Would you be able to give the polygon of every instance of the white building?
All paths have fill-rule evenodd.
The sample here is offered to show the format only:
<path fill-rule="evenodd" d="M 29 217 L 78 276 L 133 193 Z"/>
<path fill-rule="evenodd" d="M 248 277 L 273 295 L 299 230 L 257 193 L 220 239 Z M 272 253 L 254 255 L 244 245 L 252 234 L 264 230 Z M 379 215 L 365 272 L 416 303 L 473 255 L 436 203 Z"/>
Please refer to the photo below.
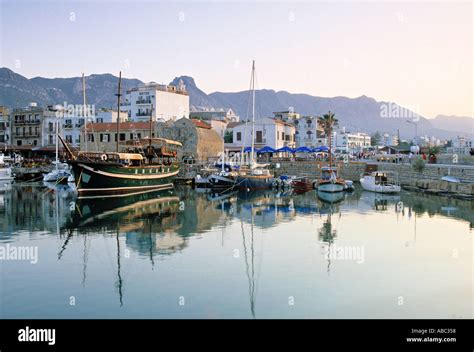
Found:
<path fill-rule="evenodd" d="M 452 139 L 451 142 L 451 147 L 447 148 L 448 153 L 458 154 L 463 155 L 469 155 L 472 148 L 473 150 L 474 146 L 474 141 L 465 137 L 458 136 L 456 139 Z"/>
<path fill-rule="evenodd" d="M 117 120 L 117 112 L 116 110 L 106 109 L 102 109 L 98 111 L 97 111 L 93 122 L 100 123 L 107 123 L 116 122 Z M 128 120 L 128 111 L 121 111 L 120 114 L 120 122 L 127 122 Z"/>
<path fill-rule="evenodd" d="M 399 140 L 397 135 L 392 135 L 388 133 L 384 133 L 381 137 L 381 141 L 380 141 L 383 146 L 389 146 L 387 147 L 398 146 L 399 144 Z"/>
<path fill-rule="evenodd" d="M 254 145 L 256 149 L 266 146 L 276 149 L 286 146 L 293 148 L 295 147 L 295 128 L 292 124 L 273 118 L 262 118 L 254 123 Z M 233 141 L 234 142 L 225 144 L 225 148 L 231 151 L 240 151 L 242 147 L 247 147 L 251 146 L 252 128 L 252 123 L 242 123 L 232 127 Z"/>
<path fill-rule="evenodd" d="M 336 151 L 351 153 L 359 152 L 371 146 L 371 137 L 364 133 L 350 133 L 343 130 L 339 132 L 335 132 L 334 139 L 334 146 Z"/>
<path fill-rule="evenodd" d="M 185 89 L 185 86 L 181 80 L 179 86 L 165 85 L 152 82 L 127 91 L 124 104 L 122 105 L 123 109 L 127 111 L 129 120 L 135 122 L 144 122 L 149 121 L 151 113 L 153 121 L 160 121 L 177 120 L 183 117 L 189 118 L 189 96 Z"/>

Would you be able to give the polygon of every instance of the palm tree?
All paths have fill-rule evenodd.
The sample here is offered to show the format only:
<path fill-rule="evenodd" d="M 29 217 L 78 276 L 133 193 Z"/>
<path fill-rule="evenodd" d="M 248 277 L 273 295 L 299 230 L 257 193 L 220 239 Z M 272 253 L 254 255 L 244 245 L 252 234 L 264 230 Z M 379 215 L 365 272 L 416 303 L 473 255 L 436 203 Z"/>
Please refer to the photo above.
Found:
<path fill-rule="evenodd" d="M 328 140 L 329 156 L 329 162 L 331 167 L 331 155 L 332 151 L 331 149 L 332 143 L 331 138 L 332 140 L 332 129 L 337 126 L 338 126 L 338 121 L 335 117 L 334 113 L 330 111 L 327 112 L 329 113 L 322 115 L 324 116 L 320 117 L 320 121 L 326 136 Z"/>
<path fill-rule="evenodd" d="M 323 115 L 320 119 L 321 124 L 326 135 L 330 138 L 331 132 L 333 128 L 338 126 L 338 121 L 335 117 L 334 113 L 330 111 L 328 111 L 328 113 Z"/>

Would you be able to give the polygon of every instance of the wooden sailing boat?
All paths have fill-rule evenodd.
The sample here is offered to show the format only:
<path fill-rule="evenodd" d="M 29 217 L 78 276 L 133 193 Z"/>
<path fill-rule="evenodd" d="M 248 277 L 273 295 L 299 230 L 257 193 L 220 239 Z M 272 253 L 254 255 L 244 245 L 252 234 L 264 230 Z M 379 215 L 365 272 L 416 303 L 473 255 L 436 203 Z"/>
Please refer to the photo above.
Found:
<path fill-rule="evenodd" d="M 253 61 L 251 79 L 252 103 L 252 126 L 251 141 L 250 162 L 248 168 L 242 168 L 237 179 L 236 183 L 240 189 L 246 190 L 267 189 L 271 189 L 273 184 L 274 179 L 273 175 L 268 168 L 268 164 L 259 164 L 254 160 L 255 144 L 255 61 Z"/>
<path fill-rule="evenodd" d="M 121 76 L 120 71 L 117 98 L 117 125 L 116 152 L 85 152 L 73 153 L 64 140 L 60 137 L 69 157 L 67 162 L 72 168 L 79 196 L 88 196 L 99 194 L 113 194 L 172 188 L 174 179 L 179 172 L 180 167 L 177 157 L 177 149 L 182 146 L 180 142 L 159 138 L 152 138 L 152 114 L 150 114 L 150 135 L 146 149 L 136 147 L 125 152 L 119 152 L 120 118 Z"/>

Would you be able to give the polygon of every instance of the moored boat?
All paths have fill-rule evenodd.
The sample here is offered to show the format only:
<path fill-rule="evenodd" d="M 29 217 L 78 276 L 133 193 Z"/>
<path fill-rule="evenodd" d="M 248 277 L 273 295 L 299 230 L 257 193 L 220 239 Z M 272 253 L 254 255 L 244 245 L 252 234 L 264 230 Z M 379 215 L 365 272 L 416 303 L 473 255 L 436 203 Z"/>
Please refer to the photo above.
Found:
<path fill-rule="evenodd" d="M 177 148 L 181 147 L 181 142 L 160 138 L 147 138 L 132 141 L 134 146 L 119 153 L 119 142 L 116 140 L 116 152 L 83 152 L 73 153 L 65 141 L 58 135 L 67 152 L 69 158 L 67 162 L 72 168 L 75 180 L 75 186 L 79 196 L 90 196 L 94 194 L 113 194 L 165 189 L 172 188 L 174 179 L 179 173 L 180 167 L 177 157 Z M 118 109 L 120 109 L 121 73 L 119 77 L 118 102 Z M 152 122 L 150 116 L 150 136 L 152 136 Z M 119 131 L 120 122 L 117 118 L 117 135 Z"/>
<path fill-rule="evenodd" d="M 318 192 L 327 192 L 331 193 L 340 192 L 344 191 L 346 187 L 345 181 L 339 178 L 337 174 L 337 170 L 333 168 L 329 166 L 327 167 L 321 167 L 321 177 L 318 181 L 317 186 Z"/>
<path fill-rule="evenodd" d="M 360 183 L 363 189 L 368 191 L 380 193 L 399 193 L 401 189 L 400 185 L 398 181 L 398 174 L 394 172 L 380 171 L 375 171 L 368 174 L 363 174 L 360 179 Z"/>

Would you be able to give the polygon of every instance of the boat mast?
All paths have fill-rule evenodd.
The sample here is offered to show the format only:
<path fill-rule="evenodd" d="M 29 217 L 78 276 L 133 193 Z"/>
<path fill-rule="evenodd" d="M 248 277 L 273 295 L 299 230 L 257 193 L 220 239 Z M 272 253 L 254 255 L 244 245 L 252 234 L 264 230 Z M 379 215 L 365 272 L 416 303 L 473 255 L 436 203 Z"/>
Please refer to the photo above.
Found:
<path fill-rule="evenodd" d="M 255 146 L 254 148 L 254 143 L 255 135 L 254 137 L 255 131 L 255 60 L 253 60 L 252 69 L 251 83 L 252 95 L 252 122 L 251 143 L 251 153 L 250 165 L 251 167 L 254 163 L 254 152 Z"/>
<path fill-rule="evenodd" d="M 56 162 L 55 168 L 57 172 L 58 170 L 58 165 L 59 161 L 58 154 L 59 154 L 58 145 L 59 134 L 58 132 L 60 124 L 59 122 L 59 118 L 56 117 L 56 135 L 55 152 L 55 164 Z"/>
<path fill-rule="evenodd" d="M 153 108 L 153 104 L 151 104 L 150 114 L 149 125 L 149 146 L 153 145 L 152 144 L 152 122 Z"/>
<path fill-rule="evenodd" d="M 328 130 L 329 132 L 328 131 L 329 137 L 328 135 L 329 145 L 329 164 L 330 178 L 332 175 L 332 119 L 330 109 L 328 112 L 328 118 L 329 116 L 328 123 L 329 127 Z"/>
<path fill-rule="evenodd" d="M 115 94 L 117 97 L 117 116 L 116 135 L 116 151 L 118 154 L 119 150 L 119 141 L 120 121 L 120 107 L 121 87 L 121 70 L 119 73 L 119 77 L 118 90 L 117 94 Z"/>
<path fill-rule="evenodd" d="M 84 72 L 82 75 L 82 79 L 83 97 L 83 106 L 84 126 L 84 134 L 85 152 L 89 151 L 88 150 L 87 137 L 87 125 L 88 111 L 86 114 L 86 106 L 85 79 Z"/>

